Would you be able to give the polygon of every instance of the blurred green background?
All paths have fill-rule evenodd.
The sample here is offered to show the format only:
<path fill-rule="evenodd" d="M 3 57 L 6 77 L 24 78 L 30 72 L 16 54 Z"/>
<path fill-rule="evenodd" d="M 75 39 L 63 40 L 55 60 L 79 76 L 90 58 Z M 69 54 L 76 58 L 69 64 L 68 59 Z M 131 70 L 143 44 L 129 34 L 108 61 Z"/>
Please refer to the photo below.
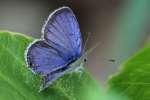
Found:
<path fill-rule="evenodd" d="M 65 6 L 69 6 L 74 12 L 78 20 L 83 38 L 85 40 L 88 32 L 91 32 L 92 34 L 88 43 L 88 49 L 95 45 L 97 42 L 101 42 L 101 44 L 91 55 L 90 53 L 89 59 L 86 66 L 93 76 L 100 84 L 105 85 L 107 80 L 109 76 L 116 72 L 119 65 L 130 56 L 134 54 L 148 39 L 150 34 L 149 30 L 150 20 L 150 0 L 81 0 L 27 0 L 21 1 L 23 0 L 0 0 L 0 30 L 6 30 L 18 32 L 26 34 L 40 39 L 41 34 L 41 30 L 42 26 L 50 13 L 59 7 Z M 115 62 L 109 62 L 108 59 L 115 59 Z"/>

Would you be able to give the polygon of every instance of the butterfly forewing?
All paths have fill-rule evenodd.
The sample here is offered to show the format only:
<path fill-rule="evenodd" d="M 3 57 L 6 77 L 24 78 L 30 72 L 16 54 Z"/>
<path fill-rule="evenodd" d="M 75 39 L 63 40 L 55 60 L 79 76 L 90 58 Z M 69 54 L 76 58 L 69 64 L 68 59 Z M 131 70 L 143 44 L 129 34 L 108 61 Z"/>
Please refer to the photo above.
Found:
<path fill-rule="evenodd" d="M 73 58 L 71 57 L 77 58 L 81 56 L 81 46 L 82 46 L 80 33 L 79 26 L 75 17 L 71 9 L 67 7 L 63 7 L 55 11 L 51 14 L 50 15 L 44 26 L 42 30 L 43 36 L 46 41 L 54 47 L 61 51 L 64 57 L 65 55 L 67 59 Z"/>

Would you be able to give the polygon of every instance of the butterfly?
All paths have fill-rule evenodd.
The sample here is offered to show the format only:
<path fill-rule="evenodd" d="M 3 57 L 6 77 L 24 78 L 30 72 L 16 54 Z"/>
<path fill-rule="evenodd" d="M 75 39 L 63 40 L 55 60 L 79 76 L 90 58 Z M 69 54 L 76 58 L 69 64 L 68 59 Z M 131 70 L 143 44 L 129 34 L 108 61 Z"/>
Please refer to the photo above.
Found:
<path fill-rule="evenodd" d="M 80 31 L 78 23 L 76 18 L 72 10 L 68 7 L 61 7 L 56 10 L 50 14 L 42 29 L 42 34 L 41 39 L 36 40 L 31 43 L 27 48 L 25 52 L 25 57 L 28 68 L 34 73 L 42 76 L 42 84 L 39 90 L 43 90 L 53 83 L 56 80 L 60 77 L 64 75 L 65 73 L 73 71 L 78 68 L 82 66 L 85 62 L 87 57 L 87 54 L 92 50 L 88 50 L 90 51 L 86 53 L 83 53 L 82 40 Z"/>

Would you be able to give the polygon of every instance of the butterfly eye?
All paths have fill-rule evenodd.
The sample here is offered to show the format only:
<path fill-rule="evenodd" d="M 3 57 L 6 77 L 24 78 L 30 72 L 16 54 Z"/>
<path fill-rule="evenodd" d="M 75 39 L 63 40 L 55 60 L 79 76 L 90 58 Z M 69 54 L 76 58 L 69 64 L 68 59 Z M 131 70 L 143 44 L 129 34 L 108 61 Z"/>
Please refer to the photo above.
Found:
<path fill-rule="evenodd" d="M 87 60 L 88 59 L 84 58 L 84 62 L 87 62 Z"/>

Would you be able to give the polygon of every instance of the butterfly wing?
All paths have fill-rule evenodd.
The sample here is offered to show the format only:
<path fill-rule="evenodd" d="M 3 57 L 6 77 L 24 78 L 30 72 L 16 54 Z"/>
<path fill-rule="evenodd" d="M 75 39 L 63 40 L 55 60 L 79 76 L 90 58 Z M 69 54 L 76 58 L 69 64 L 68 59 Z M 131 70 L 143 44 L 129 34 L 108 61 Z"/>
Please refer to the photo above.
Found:
<path fill-rule="evenodd" d="M 45 75 L 55 70 L 56 70 L 61 67 L 65 66 L 68 62 L 69 61 L 64 60 L 64 59 L 59 53 L 57 50 L 50 46 L 44 41 L 43 40 L 39 40 L 34 42 L 28 47 L 28 49 L 26 53 L 26 57 L 27 63 L 29 67 L 34 73 L 39 74 Z"/>
<path fill-rule="evenodd" d="M 66 7 L 63 7 L 58 9 L 51 14 L 49 16 L 45 24 L 42 29 L 43 37 L 49 44 L 60 51 L 63 56 L 64 56 L 66 60 L 75 59 L 79 58 L 81 55 L 81 49 L 82 43 L 80 33 L 79 26 L 75 17 L 75 16 L 70 8 Z"/>
<path fill-rule="evenodd" d="M 66 71 L 58 70 L 60 71 L 56 71 L 48 74 L 42 77 L 42 84 L 40 88 L 40 92 L 41 91 L 46 88 L 50 85 L 56 80 L 60 77 L 65 74 Z"/>
<path fill-rule="evenodd" d="M 53 12 L 48 18 L 48 19 L 42 29 L 43 37 L 42 35 L 42 40 L 37 41 L 33 43 L 29 46 L 27 51 L 26 53 L 26 57 L 27 63 L 29 67 L 33 72 L 37 73 L 41 73 L 43 76 L 43 86 L 41 87 L 45 88 L 53 81 L 57 79 L 57 78 L 61 76 L 66 72 L 61 70 L 61 71 L 54 73 L 53 72 L 62 68 L 63 68 L 69 64 L 73 61 L 78 59 L 81 55 L 82 42 L 81 39 L 80 33 L 79 26 L 75 17 L 71 9 L 67 7 L 63 7 Z"/>

